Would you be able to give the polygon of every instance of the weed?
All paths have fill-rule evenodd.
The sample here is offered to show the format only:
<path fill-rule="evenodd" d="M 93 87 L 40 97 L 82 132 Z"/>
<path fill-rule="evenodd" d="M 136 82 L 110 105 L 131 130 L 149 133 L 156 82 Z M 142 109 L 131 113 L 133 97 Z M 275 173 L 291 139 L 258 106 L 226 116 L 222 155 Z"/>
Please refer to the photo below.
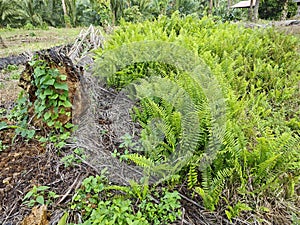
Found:
<path fill-rule="evenodd" d="M 61 160 L 64 164 L 65 167 L 70 167 L 74 166 L 75 163 L 81 163 L 83 158 L 84 161 L 86 157 L 86 155 L 85 157 L 84 150 L 81 148 L 78 148 L 74 149 L 73 153 L 63 157 Z M 80 158 L 76 157 L 79 156 Z"/>
<path fill-rule="evenodd" d="M 36 185 L 24 196 L 23 200 L 23 204 L 28 205 L 26 206 L 32 207 L 38 204 L 42 205 L 46 204 L 47 205 L 52 204 L 55 199 L 59 197 L 56 193 L 52 191 L 48 191 L 48 189 L 51 187 L 45 186 L 36 186 Z"/>
<path fill-rule="evenodd" d="M 3 69 L 4 72 L 12 72 L 13 71 L 18 70 L 19 67 L 17 65 L 11 64 L 9 65 L 7 65 L 6 68 Z"/>
<path fill-rule="evenodd" d="M 180 210 L 180 198 L 178 192 L 170 192 L 165 189 L 163 189 L 161 194 L 157 190 L 150 191 L 148 185 L 142 186 L 132 181 L 129 187 L 124 186 L 110 185 L 105 175 L 105 170 L 100 175 L 87 177 L 82 183 L 81 188 L 77 191 L 72 200 L 71 209 L 81 211 L 84 221 L 82 225 L 91 224 L 99 225 L 104 224 L 158 224 L 168 224 L 175 221 L 181 213 Z M 158 199 L 158 202 L 153 200 L 151 193 Z"/>
<path fill-rule="evenodd" d="M 215 121 L 211 121 L 211 113 L 207 106 L 207 100 L 200 85 L 185 72 L 160 62 L 141 62 L 119 68 L 116 72 L 107 78 L 107 84 L 117 89 L 121 89 L 136 80 L 143 84 L 142 78 L 151 77 L 153 73 L 173 82 L 184 89 L 195 106 L 199 116 L 197 130 L 186 135 L 195 149 L 193 156 L 180 173 L 179 181 L 186 180 L 189 188 L 201 196 L 205 207 L 212 211 L 225 206 L 218 203 L 221 198 L 228 201 L 227 212 L 228 219 L 237 216 L 241 211 L 256 207 L 252 200 L 254 196 L 260 199 L 284 200 L 294 202 L 297 188 L 299 184 L 299 150 L 300 146 L 299 131 L 300 124 L 299 103 L 299 68 L 300 60 L 298 52 L 294 50 L 299 48 L 299 41 L 294 37 L 284 35 L 273 29 L 245 29 L 232 24 L 222 23 L 215 23 L 211 18 L 196 19 L 191 16 L 181 18 L 174 14 L 171 18 L 161 17 L 157 21 L 134 24 L 123 23 L 106 44 L 106 48 L 97 50 L 94 71 L 94 75 L 103 76 L 99 73 L 105 66 L 105 55 L 113 50 L 121 49 L 124 45 L 151 40 L 161 42 L 168 42 L 190 50 L 192 55 L 199 56 L 209 68 L 210 74 L 218 80 L 219 86 L 226 100 L 226 127 L 219 150 L 214 146 L 209 146 L 209 139 L 212 135 L 211 128 L 215 126 Z M 137 106 L 133 110 L 133 119 L 142 126 L 141 137 L 145 144 L 145 151 L 132 154 L 126 154 L 126 158 L 132 161 L 139 166 L 150 168 L 157 162 L 163 163 L 167 157 L 175 151 L 177 146 L 183 146 L 184 134 L 182 115 L 168 102 L 156 97 L 140 99 Z M 206 147 L 210 147 L 217 152 L 210 165 L 203 169 L 201 164 Z M 131 137 L 126 137 L 123 141 L 122 148 L 115 150 L 114 155 L 121 158 L 123 149 L 132 149 Z M 234 203 L 224 195 L 224 190 L 233 188 L 238 189 Z M 146 87 L 141 85 L 135 85 L 135 92 L 140 91 L 138 87 Z M 193 133 L 199 134 L 196 138 L 192 138 Z M 136 55 L 133 50 L 127 55 Z M 173 87 L 163 87 L 168 91 Z M 144 93 L 151 92 L 147 87 Z M 183 106 L 179 104 L 177 108 Z"/>
<path fill-rule="evenodd" d="M 11 80 L 19 80 L 20 76 L 20 73 L 18 72 L 14 72 L 16 73 L 12 73 L 9 78 Z"/>
<path fill-rule="evenodd" d="M 2 140 L 0 140 L 0 152 L 5 150 L 8 146 L 4 145 L 2 142 Z"/>
<path fill-rule="evenodd" d="M 36 133 L 34 129 L 29 129 L 28 125 L 28 121 L 33 119 L 42 121 L 49 127 L 55 129 L 48 136 L 39 138 L 41 142 L 51 141 L 59 149 L 66 145 L 66 141 L 70 136 L 70 130 L 75 127 L 70 123 L 66 123 L 64 124 L 59 120 L 60 116 L 66 116 L 70 119 L 72 106 L 68 96 L 68 86 L 66 82 L 67 76 L 60 74 L 58 70 L 50 68 L 45 61 L 38 59 L 36 55 L 33 60 L 29 63 L 33 68 L 34 71 L 33 76 L 34 80 L 33 81 L 37 89 L 35 93 L 36 97 L 37 97 L 33 104 L 28 99 L 28 94 L 21 92 L 16 105 L 8 117 L 11 120 L 17 121 L 16 135 L 20 135 L 24 138 L 30 139 L 34 137 Z M 34 110 L 34 115 L 29 119 L 28 109 L 33 106 Z"/>
<path fill-rule="evenodd" d="M 104 190 L 104 186 L 107 182 L 107 179 L 105 175 L 105 171 L 102 171 L 101 175 L 91 176 L 83 180 L 81 188 L 79 189 L 73 197 L 72 202 L 71 209 L 81 211 L 84 219 L 87 219 L 90 215 L 94 208 L 96 208 L 97 204 L 99 201 L 99 196 L 98 194 Z"/>
<path fill-rule="evenodd" d="M 72 105 L 68 97 L 68 86 L 66 82 L 67 76 L 60 74 L 58 70 L 49 68 L 45 61 L 34 58 L 36 59 L 28 63 L 33 67 L 34 71 L 33 75 L 34 79 L 34 83 L 37 88 L 35 95 L 37 96 L 37 100 L 34 103 L 34 108 L 37 115 L 37 119 L 41 119 L 48 125 L 46 126 L 52 127 L 62 132 L 64 131 L 64 127 L 68 129 L 71 128 L 71 124 L 62 124 L 58 119 L 60 115 L 65 115 L 69 117 L 71 116 L 70 111 L 66 111 L 66 109 L 71 109 Z"/>

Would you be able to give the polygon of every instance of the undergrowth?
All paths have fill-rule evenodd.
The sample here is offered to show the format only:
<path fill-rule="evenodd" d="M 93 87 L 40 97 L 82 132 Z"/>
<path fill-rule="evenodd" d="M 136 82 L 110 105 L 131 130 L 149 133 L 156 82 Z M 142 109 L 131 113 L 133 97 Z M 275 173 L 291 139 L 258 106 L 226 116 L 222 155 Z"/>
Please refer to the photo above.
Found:
<path fill-rule="evenodd" d="M 105 50 L 99 49 L 97 55 L 95 74 L 99 76 L 102 56 L 127 44 L 152 40 L 173 43 L 188 49 L 203 60 L 209 67 L 213 75 L 217 78 L 226 101 L 226 130 L 221 147 L 210 165 L 201 170 L 201 161 L 209 138 L 212 125 L 207 99 L 202 90 L 186 72 L 163 62 L 142 62 L 118 68 L 114 74 L 106 79 L 107 84 L 120 90 L 134 81 L 154 75 L 171 80 L 184 89 L 189 95 L 198 112 L 199 130 L 197 149 L 189 162 L 175 176 L 180 176 L 177 182 L 186 182 L 191 192 L 201 196 L 204 206 L 211 210 L 221 210 L 230 220 L 248 211 L 253 212 L 258 220 L 262 219 L 260 215 L 267 211 L 277 218 L 276 224 L 285 223 L 292 223 L 292 218 L 299 218 L 300 158 L 300 112 L 299 108 L 300 98 L 299 82 L 300 78 L 300 69 L 299 44 L 296 38 L 282 34 L 271 28 L 261 29 L 248 29 L 228 23 L 217 23 L 208 18 L 199 20 L 189 16 L 182 18 L 175 14 L 170 18 L 162 17 L 156 21 L 137 24 L 122 23 L 106 43 Z M 146 143 L 154 143 L 150 151 L 127 154 L 126 157 L 141 166 L 153 169 L 156 162 L 164 163 L 180 143 L 183 137 L 181 113 L 163 99 L 154 97 L 141 99 L 132 112 L 132 117 L 142 125 L 141 139 Z M 278 218 L 272 207 L 281 201 L 285 202 L 284 218 Z M 159 118 L 159 123 L 152 124 L 153 118 Z M 164 138 L 155 140 L 161 134 Z M 160 134 L 152 133 L 159 130 Z"/>
<path fill-rule="evenodd" d="M 120 90 L 135 81 L 145 84 L 154 76 L 157 81 L 154 86 L 167 97 L 168 93 L 177 97 L 175 102 L 170 102 L 160 96 L 147 96 L 140 99 L 132 110 L 132 119 L 140 124 L 142 128 L 140 135 L 141 143 L 132 143 L 133 137 L 125 137 L 119 149 L 126 150 L 124 155 L 114 151 L 115 156 L 144 168 L 150 175 L 164 171 L 170 171 L 169 175 L 160 180 L 160 184 L 150 185 L 146 182 L 141 184 L 133 182 L 128 186 L 113 185 L 108 181 L 105 173 L 85 179 L 73 197 L 68 209 L 59 224 L 65 224 L 72 219 L 70 214 L 79 213 L 81 220 L 76 224 L 168 224 L 178 220 L 181 214 L 179 193 L 171 189 L 184 183 L 196 201 L 201 197 L 201 202 L 208 210 L 220 212 L 231 221 L 240 216 L 247 218 L 247 213 L 253 213 L 248 222 L 267 220 L 262 214 L 272 215 L 269 224 L 296 224 L 300 217 L 299 193 L 300 187 L 300 83 L 300 67 L 299 44 L 296 38 L 282 34 L 272 29 L 246 29 L 229 23 L 217 23 L 207 17 L 199 20 L 189 16 L 182 18 L 175 14 L 170 18 L 162 17 L 155 21 L 135 24 L 122 23 L 107 42 L 104 50 L 100 49 L 96 51 L 95 75 L 100 71 L 102 56 L 109 51 L 131 43 L 146 41 L 162 41 L 182 46 L 204 61 L 218 81 L 226 102 L 226 129 L 220 148 L 214 149 L 216 153 L 215 157 L 208 159 L 205 150 L 212 135 L 212 129 L 216 122 L 212 120 L 208 99 L 200 84 L 192 78 L 186 70 L 164 62 L 139 62 L 119 68 L 106 81 L 108 85 Z M 31 62 L 34 67 L 35 84 L 39 87 L 37 92 L 39 100 L 28 106 L 28 97 L 23 95 L 10 117 L 19 122 L 15 127 L 17 134 L 27 139 L 35 136 L 35 130 L 28 126 L 28 111 L 30 107 L 36 110 L 35 117 L 55 130 L 56 134 L 40 138 L 43 142 L 51 141 L 62 147 L 70 134 L 68 130 L 73 124 L 63 124 L 56 120 L 61 115 L 69 116 L 68 112 L 63 109 L 72 107 L 67 97 L 68 89 L 64 83 L 65 77 L 38 60 Z M 45 199 L 53 201 L 56 197 L 42 195 L 47 189 L 35 187 L 25 199 L 29 205 L 45 203 Z M 180 144 L 184 151 L 191 146 L 196 148 L 191 157 L 181 165 L 179 160 L 170 165 L 168 159 L 175 155 Z M 197 118 L 197 123 L 187 122 L 183 116 L 188 110 L 187 98 L 193 107 L 191 118 Z M 70 156 L 63 160 L 65 166 L 69 166 L 77 160 Z M 279 203 L 284 210 L 279 213 L 274 209 Z M 137 89 L 133 91 L 144 93 L 151 89 Z M 0 129 L 5 129 L 12 126 L 2 123 Z M 209 165 L 203 166 L 204 160 L 212 161 Z M 188 141 L 188 145 L 183 145 L 184 141 Z M 175 84 L 178 89 L 171 89 Z"/>
<path fill-rule="evenodd" d="M 14 128 L 16 134 L 13 140 L 19 136 L 27 141 L 34 138 L 38 139 L 42 143 L 52 142 L 59 149 L 65 146 L 66 140 L 70 137 L 71 131 L 74 126 L 72 123 L 63 121 L 68 121 L 71 117 L 71 111 L 72 105 L 69 99 L 68 93 L 69 89 L 66 81 L 67 76 L 62 74 L 56 69 L 52 68 L 45 61 L 38 58 L 38 56 L 35 56 L 28 64 L 33 67 L 32 80 L 32 84 L 36 89 L 34 93 L 35 99 L 31 101 L 28 93 L 24 91 L 21 92 L 14 108 L 10 112 L 7 118 L 16 124 L 12 126 L 5 125 L 2 129 L 7 128 Z M 52 131 L 50 132 L 44 132 L 35 125 L 39 125 L 39 127 L 45 126 Z"/>

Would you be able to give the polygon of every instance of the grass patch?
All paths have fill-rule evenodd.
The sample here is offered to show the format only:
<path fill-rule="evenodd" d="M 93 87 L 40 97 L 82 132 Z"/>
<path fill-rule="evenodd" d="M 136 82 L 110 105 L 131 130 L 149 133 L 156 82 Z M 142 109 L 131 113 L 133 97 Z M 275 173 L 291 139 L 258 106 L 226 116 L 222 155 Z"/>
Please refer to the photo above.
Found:
<path fill-rule="evenodd" d="M 6 57 L 8 56 L 20 54 L 26 51 L 34 51 L 61 45 L 73 42 L 83 28 L 81 26 L 76 28 L 50 28 L 47 30 L 36 29 L 32 30 L 20 29 L 0 29 L 1 35 L 2 38 L 6 47 L 1 46 L 0 53 L 0 58 Z"/>

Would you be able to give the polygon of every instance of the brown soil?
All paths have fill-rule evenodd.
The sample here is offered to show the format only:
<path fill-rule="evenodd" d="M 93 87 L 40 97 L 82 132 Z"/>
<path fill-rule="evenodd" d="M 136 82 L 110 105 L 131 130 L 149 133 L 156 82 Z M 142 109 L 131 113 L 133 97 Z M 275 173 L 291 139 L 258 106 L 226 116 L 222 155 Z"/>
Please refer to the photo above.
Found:
<path fill-rule="evenodd" d="M 22 204 L 22 200 L 26 193 L 31 190 L 34 185 L 39 186 L 41 185 L 50 187 L 50 190 L 56 192 L 59 196 L 53 204 L 48 205 L 48 214 L 53 219 L 55 219 L 55 215 L 61 213 L 61 209 L 65 208 L 71 197 L 74 193 L 77 183 L 73 186 L 74 180 L 78 182 L 89 175 L 93 174 L 93 171 L 83 165 L 76 165 L 72 167 L 65 168 L 57 153 L 52 151 L 51 146 L 44 147 L 37 141 L 24 142 L 21 138 L 18 138 L 12 142 L 14 135 L 14 130 L 2 130 L 0 133 L 0 138 L 4 146 L 6 146 L 5 150 L 1 152 L 0 157 L 0 224 L 6 225 L 11 224 L 18 224 L 31 210 L 26 205 Z M 68 189 L 72 186 L 71 190 Z"/>

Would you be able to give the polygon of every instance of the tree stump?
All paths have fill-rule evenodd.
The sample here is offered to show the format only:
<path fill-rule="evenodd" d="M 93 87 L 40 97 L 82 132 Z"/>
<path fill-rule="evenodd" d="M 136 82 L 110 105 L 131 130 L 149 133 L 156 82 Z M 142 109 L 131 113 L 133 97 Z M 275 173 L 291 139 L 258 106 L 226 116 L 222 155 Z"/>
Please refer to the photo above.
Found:
<path fill-rule="evenodd" d="M 70 58 L 66 54 L 66 48 L 62 48 L 58 49 L 49 49 L 36 52 L 36 55 L 32 58 L 37 61 L 38 60 L 44 62 L 44 67 L 50 71 L 56 71 L 59 76 L 55 78 L 55 81 L 50 79 L 48 74 L 40 75 L 49 77 L 41 78 L 41 80 L 48 84 L 49 92 L 52 96 L 45 94 L 46 97 L 37 96 L 41 95 L 38 89 L 43 87 L 41 83 L 40 85 L 35 81 L 37 74 L 42 68 L 34 68 L 32 62 L 26 62 L 25 68 L 20 77 L 19 86 L 27 92 L 29 98 L 29 102 L 32 104 L 28 111 L 29 116 L 34 126 L 43 127 L 51 127 L 51 124 L 45 123 L 49 113 L 54 114 L 55 121 L 57 121 L 64 125 L 72 121 L 72 107 L 79 84 L 80 78 L 82 75 L 82 70 L 75 66 Z M 55 102 L 50 108 L 45 107 L 43 116 L 37 116 L 41 113 L 37 109 L 36 105 L 38 105 L 40 101 L 44 101 L 43 104 L 48 105 L 52 98 L 57 98 L 58 106 Z M 68 92 L 67 97 L 71 105 L 59 105 L 61 97 L 66 90 Z M 51 85 L 54 81 L 60 85 L 57 85 L 58 89 L 55 89 L 55 84 Z M 45 79 L 50 81 L 49 83 L 45 82 Z"/>

